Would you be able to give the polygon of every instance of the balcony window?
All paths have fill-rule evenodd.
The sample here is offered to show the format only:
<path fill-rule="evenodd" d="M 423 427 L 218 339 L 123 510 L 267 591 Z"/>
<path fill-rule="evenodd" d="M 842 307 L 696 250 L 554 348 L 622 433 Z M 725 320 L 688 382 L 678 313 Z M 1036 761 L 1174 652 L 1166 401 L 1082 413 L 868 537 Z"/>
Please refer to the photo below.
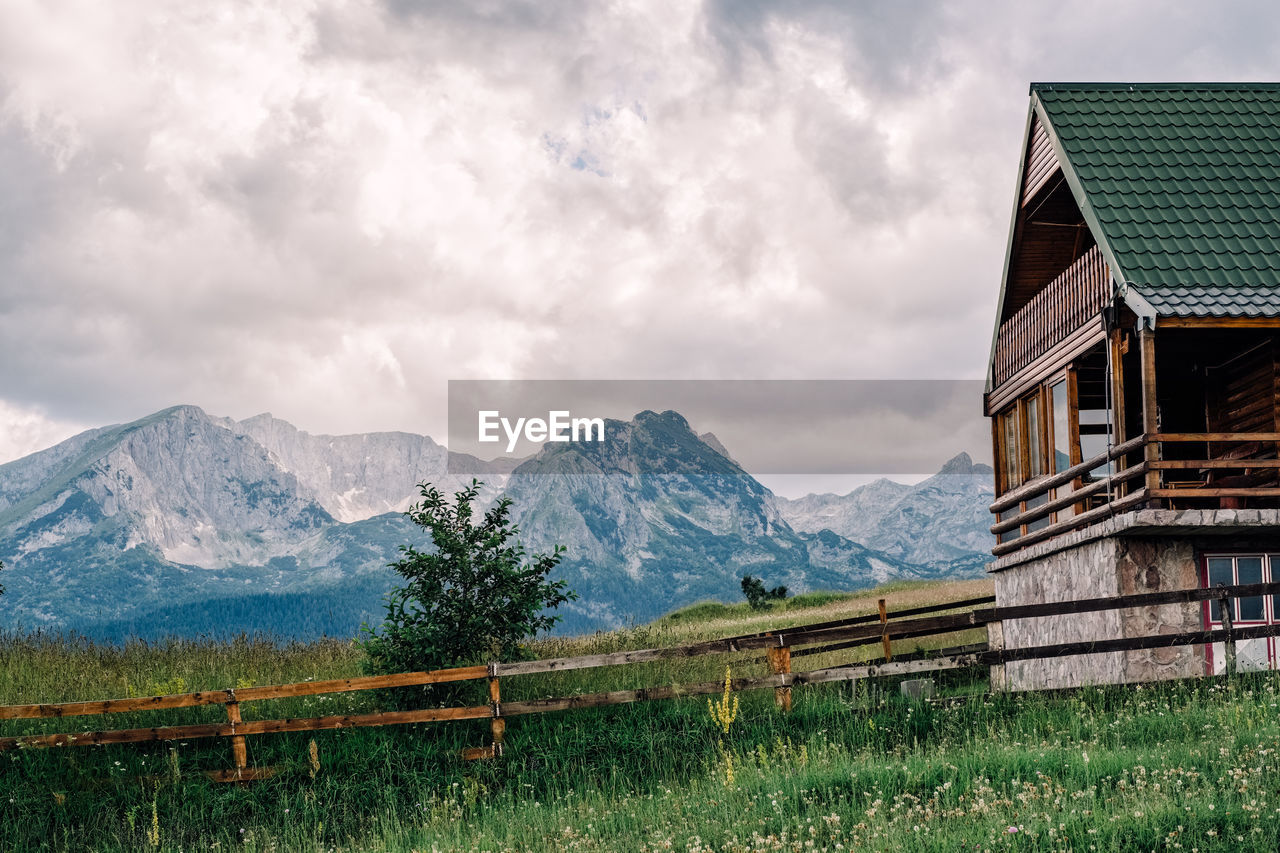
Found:
<path fill-rule="evenodd" d="M 1052 466 L 1055 473 L 1068 469 L 1072 465 L 1071 450 L 1070 412 L 1068 380 L 1064 378 L 1051 386 L 1050 393 L 1052 412 Z"/>
<path fill-rule="evenodd" d="M 1026 426 L 1025 442 L 1028 463 L 1027 476 L 1028 481 L 1046 474 L 1045 444 L 1045 424 L 1042 410 L 1043 406 L 1042 395 L 1038 388 L 1035 393 L 1023 399 L 1022 406 L 1025 415 L 1024 422 Z"/>

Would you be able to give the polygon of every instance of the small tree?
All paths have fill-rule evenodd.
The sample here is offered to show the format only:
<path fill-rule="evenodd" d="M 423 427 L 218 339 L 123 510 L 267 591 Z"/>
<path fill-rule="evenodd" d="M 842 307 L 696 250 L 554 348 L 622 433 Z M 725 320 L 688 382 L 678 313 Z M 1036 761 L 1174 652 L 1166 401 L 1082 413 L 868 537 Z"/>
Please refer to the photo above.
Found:
<path fill-rule="evenodd" d="M 770 590 L 766 590 L 762 581 L 748 574 L 742 578 L 741 587 L 750 607 L 756 610 L 768 609 L 774 601 L 786 600 L 788 591 L 786 587 L 779 585 Z"/>
<path fill-rule="evenodd" d="M 559 563 L 565 548 L 557 544 L 552 553 L 527 556 L 524 546 L 515 539 L 519 531 L 508 518 L 512 501 L 504 496 L 485 512 L 479 523 L 472 521 L 480 484 L 476 480 L 454 495 L 454 504 L 428 482 L 420 485 L 422 500 L 405 514 L 429 532 L 435 550 L 428 552 L 402 545 L 402 559 L 389 565 L 408 582 L 388 595 L 385 620 L 379 632 L 366 627 L 362 645 L 369 659 L 369 669 L 376 673 L 412 672 L 511 659 L 523 655 L 522 642 L 551 627 L 561 618 L 545 612 L 577 597 L 562 581 L 548 581 L 549 572 Z"/>

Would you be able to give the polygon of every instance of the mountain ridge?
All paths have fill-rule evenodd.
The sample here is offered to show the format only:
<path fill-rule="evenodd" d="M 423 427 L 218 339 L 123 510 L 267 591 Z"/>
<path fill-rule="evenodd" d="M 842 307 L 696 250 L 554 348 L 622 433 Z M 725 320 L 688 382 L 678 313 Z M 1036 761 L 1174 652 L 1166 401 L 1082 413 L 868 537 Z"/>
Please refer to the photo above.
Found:
<path fill-rule="evenodd" d="M 0 602 L 0 625 L 118 631 L 124 626 L 196 624 L 201 602 L 218 602 L 219 612 L 232 613 L 236 599 L 245 602 L 244 618 L 223 620 L 251 629 L 253 614 L 267 614 L 278 631 L 332 629 L 308 615 L 306 601 L 349 601 L 350 628 L 380 615 L 381 597 L 398 578 L 387 567 L 405 543 L 425 547 L 429 537 L 399 513 L 418 497 L 417 482 L 430 479 L 446 492 L 471 480 L 458 467 L 486 478 L 484 502 L 504 492 L 514 500 L 513 515 L 532 551 L 568 545 L 561 575 L 584 596 L 566 611 L 565 629 L 586 630 L 643 621 L 700 598 L 736 599 L 741 573 L 757 574 L 795 589 L 860 588 L 894 577 L 937 577 L 952 571 L 975 573 L 977 551 L 942 545 L 920 554 L 880 531 L 860 531 L 862 542 L 825 527 L 807 531 L 787 520 L 793 502 L 777 497 L 745 471 L 713 435 L 698 435 L 679 412 L 641 412 L 629 421 L 610 421 L 605 442 L 550 444 L 524 460 L 502 459 L 489 463 L 449 452 L 430 438 L 407 433 L 314 436 L 266 413 L 241 421 L 212 417 L 196 406 L 174 406 L 129 423 L 94 429 L 0 468 L 0 546 L 9 592 Z M 947 501 L 970 492 L 946 487 L 978 470 L 966 456 L 926 487 L 880 488 L 897 500 L 875 505 L 880 517 L 910 512 L 913 530 L 945 534 L 936 517 L 954 510 Z"/>

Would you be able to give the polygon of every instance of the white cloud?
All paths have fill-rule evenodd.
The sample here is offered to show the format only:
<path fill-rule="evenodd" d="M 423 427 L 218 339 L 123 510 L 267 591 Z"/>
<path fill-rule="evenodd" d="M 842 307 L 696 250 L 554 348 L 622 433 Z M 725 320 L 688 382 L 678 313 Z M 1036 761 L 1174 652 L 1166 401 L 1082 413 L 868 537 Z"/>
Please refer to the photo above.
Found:
<path fill-rule="evenodd" d="M 52 419 L 40 410 L 15 406 L 0 400 L 0 424 L 4 425 L 0 432 L 0 464 L 10 461 L 51 446 L 88 429 L 88 425 L 74 423 Z"/>
<path fill-rule="evenodd" d="M 1029 79 L 1274 77 L 1277 14 L 1268 5 L 1236 4 L 1208 23 L 1150 4 L 1112 5 L 749 3 L 494 3 L 381 5 L 371 0 L 117 4 L 18 1 L 0 8 L 0 402 L 0 436 L 19 434 L 22 411 L 42 411 L 55 423 L 109 423 L 185 401 L 236 417 L 268 409 L 312 431 L 407 429 L 442 435 L 447 378 L 707 378 L 976 377 L 983 373 Z"/>

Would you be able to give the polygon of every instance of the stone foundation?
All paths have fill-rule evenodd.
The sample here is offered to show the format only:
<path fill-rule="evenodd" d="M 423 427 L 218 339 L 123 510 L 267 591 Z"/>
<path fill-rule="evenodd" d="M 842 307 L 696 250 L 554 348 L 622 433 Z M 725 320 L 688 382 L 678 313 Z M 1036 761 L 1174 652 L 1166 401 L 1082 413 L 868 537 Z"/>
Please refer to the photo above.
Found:
<path fill-rule="evenodd" d="M 1273 510 L 1231 511 L 1173 511 L 1149 510 L 1125 514 L 1006 556 L 993 563 L 998 607 L 1198 588 L 1200 584 L 1199 554 L 1205 550 L 1272 549 L 1280 542 L 1280 514 Z M 1158 649 L 1117 652 L 1008 663 L 993 675 L 994 686 L 1017 690 L 1081 686 L 1089 684 L 1127 683 L 1200 676 L 1207 672 L 1204 646 L 1190 645 Z M 1007 648 L 1180 633 L 1204 629 L 1202 608 L 1199 602 L 1007 621 L 996 635 Z"/>

